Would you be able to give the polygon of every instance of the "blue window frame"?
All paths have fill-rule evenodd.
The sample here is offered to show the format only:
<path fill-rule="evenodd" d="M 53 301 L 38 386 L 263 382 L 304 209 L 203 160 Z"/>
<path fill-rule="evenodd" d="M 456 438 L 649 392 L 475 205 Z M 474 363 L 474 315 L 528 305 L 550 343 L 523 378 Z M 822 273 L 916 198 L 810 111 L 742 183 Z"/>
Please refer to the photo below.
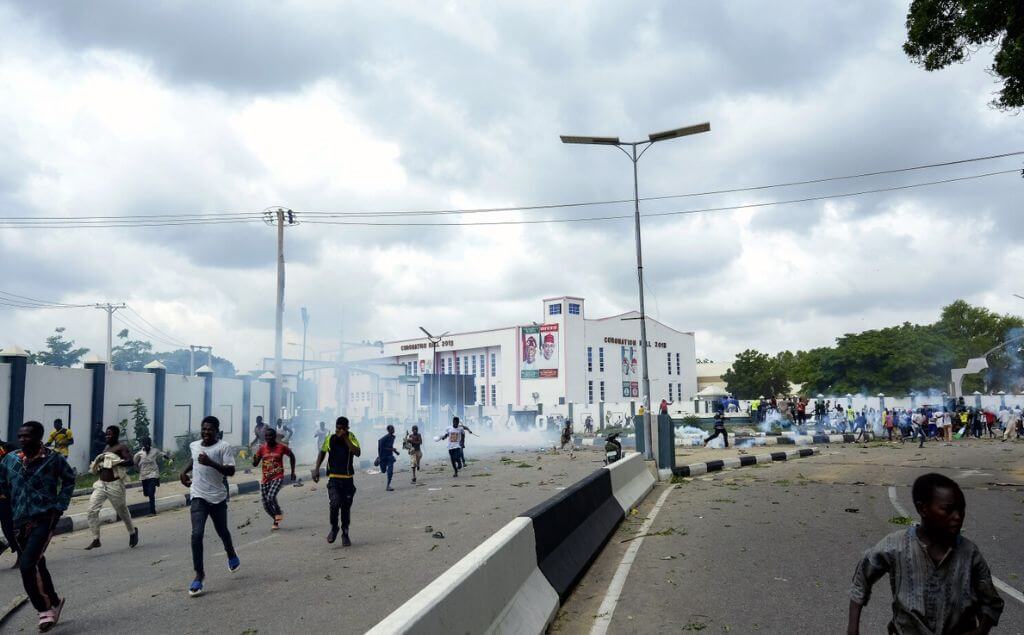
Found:
<path fill-rule="evenodd" d="M 568 303 L 568 313 L 571 315 L 580 315 L 580 305 L 576 303 Z"/>
<path fill-rule="evenodd" d="M 492 384 L 491 387 L 491 406 L 494 407 L 496 406 L 496 385 Z"/>
<path fill-rule="evenodd" d="M 603 347 L 599 347 L 599 371 L 604 373 L 605 367 L 604 351 Z M 603 401 L 603 395 L 602 398 Z"/>
<path fill-rule="evenodd" d="M 562 312 L 562 305 L 559 303 L 549 305 L 549 315 L 560 315 Z"/>
<path fill-rule="evenodd" d="M 600 401 L 605 401 L 605 383 L 603 380 L 599 382 L 599 393 Z"/>
<path fill-rule="evenodd" d="M 496 353 L 491 353 L 490 360 L 490 377 L 496 377 Z"/>
<path fill-rule="evenodd" d="M 594 389 L 594 384 L 593 380 L 588 380 L 588 403 L 593 405 Z"/>
<path fill-rule="evenodd" d="M 587 347 L 587 371 L 592 373 L 593 369 L 593 352 L 592 347 Z"/>

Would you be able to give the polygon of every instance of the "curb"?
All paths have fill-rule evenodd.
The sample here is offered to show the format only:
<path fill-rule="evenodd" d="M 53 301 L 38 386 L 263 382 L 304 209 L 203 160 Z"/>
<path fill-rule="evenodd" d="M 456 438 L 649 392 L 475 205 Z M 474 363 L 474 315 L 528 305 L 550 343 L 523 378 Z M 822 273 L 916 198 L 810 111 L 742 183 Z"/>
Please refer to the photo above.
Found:
<path fill-rule="evenodd" d="M 656 480 L 640 454 L 632 453 L 610 466 L 603 467 L 512 520 L 371 629 L 368 634 L 417 633 L 444 635 L 455 632 L 476 633 L 543 633 L 553 619 L 561 604 L 630 510 L 652 490 Z"/>
<path fill-rule="evenodd" d="M 68 534 L 89 528 L 88 512 L 65 515 L 60 518 L 52 535 Z M 179 494 L 170 496 L 155 499 L 156 508 L 158 513 L 163 511 L 190 506 L 190 494 Z M 229 485 L 229 497 L 259 491 L 260 483 L 257 479 Z M 112 508 L 105 506 L 100 510 L 99 521 L 101 525 L 119 522 L 119 516 Z M 132 519 L 148 515 L 149 509 L 148 500 L 127 506 Z"/>
<path fill-rule="evenodd" d="M 673 476 L 686 477 L 697 476 L 722 470 L 726 468 L 739 468 L 757 464 L 763 464 L 809 457 L 820 453 L 820 448 L 804 448 L 797 450 L 779 451 L 768 454 L 746 455 L 679 466 L 672 469 Z"/>

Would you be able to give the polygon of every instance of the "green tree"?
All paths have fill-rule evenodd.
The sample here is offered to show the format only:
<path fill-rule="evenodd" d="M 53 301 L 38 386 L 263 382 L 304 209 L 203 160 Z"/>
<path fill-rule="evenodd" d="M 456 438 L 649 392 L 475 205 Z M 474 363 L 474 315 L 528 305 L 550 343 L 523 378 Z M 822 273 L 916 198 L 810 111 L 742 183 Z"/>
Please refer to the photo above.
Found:
<path fill-rule="evenodd" d="M 77 363 L 90 350 L 86 348 L 74 348 L 75 342 L 64 338 L 65 327 L 57 327 L 54 334 L 46 339 L 47 350 L 34 353 L 29 352 L 29 362 L 36 364 L 65 367 L 69 367 Z"/>
<path fill-rule="evenodd" d="M 748 349 L 737 355 L 729 370 L 723 376 L 729 392 L 740 399 L 751 399 L 762 395 L 767 397 L 788 394 L 789 388 L 785 367 L 781 355 L 773 357 L 752 349 Z"/>
<path fill-rule="evenodd" d="M 145 437 L 150 437 L 150 420 L 148 416 L 148 410 L 145 404 L 141 398 L 137 398 L 133 403 L 131 414 L 134 429 L 135 447 L 141 446 L 140 440 Z"/>
<path fill-rule="evenodd" d="M 155 358 L 152 352 L 153 346 L 149 341 L 129 339 L 129 329 L 123 329 L 116 336 L 122 341 L 116 346 L 112 348 L 112 363 L 115 370 L 142 372 L 145 366 Z"/>
<path fill-rule="evenodd" d="M 190 351 L 185 349 L 179 349 L 169 352 L 156 353 L 155 357 L 165 365 L 169 374 L 180 374 L 185 375 L 189 374 Z M 212 365 L 215 376 L 226 377 L 235 377 L 237 373 L 234 364 L 223 357 L 213 356 Z M 207 363 L 207 353 L 197 351 L 195 355 L 195 364 L 197 368 Z"/>
<path fill-rule="evenodd" d="M 990 73 L 1002 80 L 1002 87 L 992 105 L 1003 110 L 1024 108 L 1024 3 L 1019 0 L 912 0 L 906 19 L 907 40 L 903 46 L 905 53 L 915 62 L 931 72 L 967 60 L 972 53 L 985 46 L 996 48 Z"/>

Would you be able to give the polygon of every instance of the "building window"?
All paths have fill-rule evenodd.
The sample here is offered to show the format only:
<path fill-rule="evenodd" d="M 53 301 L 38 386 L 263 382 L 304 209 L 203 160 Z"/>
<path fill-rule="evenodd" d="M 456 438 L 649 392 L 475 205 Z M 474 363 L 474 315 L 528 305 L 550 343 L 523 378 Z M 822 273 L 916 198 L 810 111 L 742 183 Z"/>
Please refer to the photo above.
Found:
<path fill-rule="evenodd" d="M 480 404 L 482 405 L 486 405 L 486 398 L 485 391 L 486 387 L 484 386 L 480 386 Z"/>
<path fill-rule="evenodd" d="M 676 367 L 676 373 L 677 375 L 681 375 L 680 368 L 680 354 L 676 353 L 675 357 Z"/>
<path fill-rule="evenodd" d="M 482 353 L 479 356 L 479 377 L 485 377 L 485 357 Z"/>
<path fill-rule="evenodd" d="M 674 401 L 673 392 L 673 384 L 669 383 L 668 385 L 669 389 L 669 395 L 668 399 L 669 403 Z"/>
<path fill-rule="evenodd" d="M 667 353 L 667 361 L 668 375 L 672 375 L 672 355 L 671 353 Z"/>
<path fill-rule="evenodd" d="M 447 359 L 447 367 L 446 374 L 452 374 L 452 358 L 450 357 L 448 358 Z"/>
<path fill-rule="evenodd" d="M 599 395 L 600 401 L 604 402 L 605 400 L 605 383 L 603 380 L 599 382 Z"/>
<path fill-rule="evenodd" d="M 593 405 L 594 389 L 594 384 L 593 380 L 588 380 L 588 403 Z"/>
<path fill-rule="evenodd" d="M 461 362 L 460 358 L 456 356 L 455 361 L 455 374 L 461 374 Z"/>
<path fill-rule="evenodd" d="M 604 351 L 603 347 L 599 347 L 599 371 L 604 373 L 605 367 Z M 603 401 L 603 395 L 602 398 Z"/>
<path fill-rule="evenodd" d="M 580 305 L 575 303 L 569 303 L 568 308 L 568 313 L 571 315 L 580 315 Z"/>
<path fill-rule="evenodd" d="M 496 385 L 492 384 L 491 387 L 491 405 L 492 407 L 496 407 Z"/>
<path fill-rule="evenodd" d="M 592 347 L 587 347 L 587 372 L 593 372 L 593 354 Z"/>
<path fill-rule="evenodd" d="M 676 385 L 678 397 L 681 401 L 682 397 L 681 383 L 677 383 Z"/>
<path fill-rule="evenodd" d="M 472 362 L 472 375 L 476 376 L 477 372 L 477 358 L 474 354 L 474 356 L 471 356 Z"/>
<path fill-rule="evenodd" d="M 496 377 L 496 353 L 491 353 L 490 360 L 490 377 Z"/>
<path fill-rule="evenodd" d="M 560 315 L 562 312 L 562 307 L 560 303 L 554 304 L 549 305 L 549 315 Z"/>

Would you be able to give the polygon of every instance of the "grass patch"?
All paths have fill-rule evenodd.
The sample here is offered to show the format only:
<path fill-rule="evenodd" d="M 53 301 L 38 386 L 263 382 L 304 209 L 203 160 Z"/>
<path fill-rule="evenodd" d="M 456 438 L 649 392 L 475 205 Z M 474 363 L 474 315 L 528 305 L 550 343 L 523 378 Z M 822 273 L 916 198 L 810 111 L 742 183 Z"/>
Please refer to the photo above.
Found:
<path fill-rule="evenodd" d="M 774 485 L 785 486 L 783 487 L 788 486 L 790 485 L 790 481 L 786 479 L 781 479 L 773 482 Z"/>
<path fill-rule="evenodd" d="M 520 468 L 533 468 L 534 466 L 525 462 L 521 462 L 515 467 Z"/>
<path fill-rule="evenodd" d="M 912 519 L 904 516 L 895 516 L 889 519 L 890 523 L 898 525 L 912 525 Z"/>

